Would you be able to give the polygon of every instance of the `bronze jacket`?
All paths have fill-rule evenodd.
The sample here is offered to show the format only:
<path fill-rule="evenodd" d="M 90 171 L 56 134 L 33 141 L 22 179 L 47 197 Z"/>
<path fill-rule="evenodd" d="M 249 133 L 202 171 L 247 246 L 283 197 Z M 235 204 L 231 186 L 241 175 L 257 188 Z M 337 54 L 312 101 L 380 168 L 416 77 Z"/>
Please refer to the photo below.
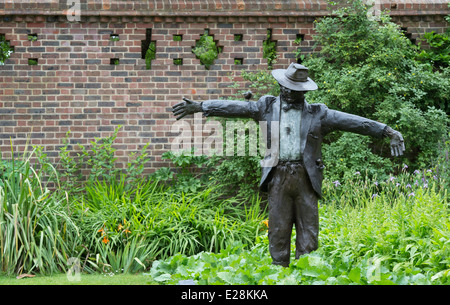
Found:
<path fill-rule="evenodd" d="M 304 107 L 302 113 L 301 123 L 300 142 L 303 161 L 313 188 L 320 198 L 322 195 L 323 165 L 321 149 L 323 138 L 327 133 L 337 130 L 346 131 L 381 138 L 387 125 L 362 117 L 330 109 L 325 104 L 309 104 L 305 101 Z M 266 122 L 267 128 L 262 128 L 263 138 L 267 139 L 267 148 L 264 159 L 261 161 L 262 173 L 260 188 L 263 191 L 267 191 L 267 186 L 271 178 L 271 172 L 278 162 L 278 155 L 279 145 L 278 141 L 279 133 L 280 104 L 280 97 L 268 96 L 263 96 L 256 102 L 216 100 L 210 100 L 202 102 L 202 108 L 205 116 L 211 116 L 251 118 L 257 122 Z"/>

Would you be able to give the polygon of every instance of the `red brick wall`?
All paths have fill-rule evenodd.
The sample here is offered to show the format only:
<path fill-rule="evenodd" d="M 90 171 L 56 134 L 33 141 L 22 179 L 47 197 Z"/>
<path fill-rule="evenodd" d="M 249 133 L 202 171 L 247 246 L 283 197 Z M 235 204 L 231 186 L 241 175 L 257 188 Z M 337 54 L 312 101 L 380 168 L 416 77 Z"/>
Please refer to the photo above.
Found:
<path fill-rule="evenodd" d="M 226 14 L 196 16 L 163 14 L 159 16 L 131 16 L 127 13 L 114 15 L 93 14 L 83 17 L 81 22 L 69 23 L 65 17 L 42 12 L 41 16 L 23 13 L 9 13 L 2 11 L 0 31 L 16 50 L 0 69 L 0 149 L 4 158 L 10 157 L 10 138 L 16 151 L 24 150 L 28 137 L 31 144 L 42 146 L 52 161 L 57 162 L 58 150 L 67 131 L 71 130 L 70 141 L 74 151 L 79 150 L 76 144 L 86 145 L 96 137 L 110 136 L 118 124 L 123 126 L 116 141 L 117 156 L 122 164 L 128 161 L 129 153 L 137 151 L 148 142 L 152 160 L 147 166 L 149 171 L 168 164 L 161 162 L 161 154 L 169 149 L 175 135 L 170 130 L 175 121 L 171 113 L 171 106 L 181 101 L 183 97 L 201 100 L 229 97 L 236 92 L 229 88 L 232 83 L 231 77 L 239 78 L 242 69 L 254 71 L 267 68 L 267 61 L 262 58 L 262 44 L 268 28 L 273 29 L 273 40 L 277 41 L 278 61 L 274 68 L 285 68 L 292 60 L 297 46 L 293 43 L 297 34 L 304 34 L 303 51 L 311 51 L 314 15 L 321 16 L 310 12 L 296 15 L 284 14 L 269 16 L 259 13 L 230 16 Z M 210 33 L 223 49 L 214 65 L 207 71 L 191 50 L 205 29 L 210 29 Z M 446 25 L 442 15 L 413 15 L 406 17 L 394 17 L 414 35 L 435 29 L 442 32 Z M 145 60 L 141 58 L 141 41 L 146 39 L 146 29 L 152 29 L 152 40 L 156 41 L 157 51 L 150 71 L 145 69 Z M 172 41 L 175 34 L 183 34 L 183 42 Z M 28 65 L 28 58 L 38 58 L 38 65 Z M 234 34 L 243 34 L 243 42 L 234 41 Z M 37 34 L 38 41 L 28 41 L 28 34 Z M 120 41 L 110 41 L 110 34 L 119 34 Z M 183 58 L 183 65 L 174 65 L 173 58 Z M 119 58 L 119 65 L 110 65 L 110 58 Z M 243 58 L 243 65 L 235 65 L 234 58 Z M 241 89 L 247 84 L 241 83 Z"/>

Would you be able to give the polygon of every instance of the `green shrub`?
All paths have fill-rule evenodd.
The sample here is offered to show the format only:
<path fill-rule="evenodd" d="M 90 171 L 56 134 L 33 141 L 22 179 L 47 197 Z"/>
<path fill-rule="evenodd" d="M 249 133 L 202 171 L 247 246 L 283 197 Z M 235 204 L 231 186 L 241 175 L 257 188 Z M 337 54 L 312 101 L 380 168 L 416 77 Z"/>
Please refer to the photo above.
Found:
<path fill-rule="evenodd" d="M 448 119 L 445 111 L 448 111 L 450 81 L 448 68 L 434 73 L 431 64 L 416 61 L 417 49 L 403 33 L 396 24 L 390 21 L 389 16 L 382 14 L 379 21 L 367 18 L 368 8 L 360 1 L 353 1 L 349 6 L 335 11 L 337 17 L 325 17 L 316 23 L 317 41 L 321 48 L 317 55 L 308 57 L 304 63 L 310 70 L 313 78 L 319 85 L 319 90 L 308 93 L 308 100 L 325 103 L 328 107 L 370 118 L 387 124 L 403 133 L 405 138 L 406 150 L 405 158 L 395 158 L 392 162 L 399 164 L 407 162 L 411 167 L 420 168 L 428 161 L 436 158 L 437 144 L 447 132 Z M 389 158 L 389 150 L 383 142 L 374 141 L 369 145 L 374 153 Z M 350 158 L 347 154 L 344 159 Z"/>
<path fill-rule="evenodd" d="M 102 139 L 98 138 L 91 142 L 90 150 L 82 145 L 78 145 L 82 150 L 83 158 L 80 162 L 85 162 L 86 166 L 90 169 L 90 174 L 88 180 L 91 184 L 92 183 L 98 180 L 115 181 L 120 170 L 115 166 L 115 162 L 117 159 L 114 154 L 116 150 L 113 146 L 114 142 L 121 127 L 119 126 L 111 136 Z"/>
<path fill-rule="evenodd" d="M 362 172 L 368 170 L 371 175 L 385 176 L 396 169 L 400 169 L 404 163 L 415 169 L 429 166 L 437 161 L 439 150 L 439 144 L 448 132 L 449 124 L 450 69 L 446 66 L 439 71 L 433 71 L 433 67 L 429 62 L 417 60 L 417 49 L 405 35 L 399 26 L 390 21 L 390 17 L 382 13 L 378 21 L 367 17 L 369 8 L 361 1 L 350 1 L 346 6 L 334 11 L 334 16 L 322 18 L 315 23 L 317 34 L 315 38 L 320 49 L 305 59 L 302 64 L 308 67 L 312 77 L 319 86 L 319 90 L 308 92 L 305 98 L 311 103 L 323 103 L 330 108 L 358 115 L 384 123 L 402 132 L 405 140 L 406 150 L 404 157 L 391 158 L 387 139 L 380 140 L 371 138 L 363 139 L 356 136 L 339 133 L 332 133 L 325 138 L 323 150 L 327 167 L 326 176 L 335 178 L 350 175 L 357 170 Z M 242 77 L 250 82 L 250 88 L 256 92 L 256 98 L 265 94 L 278 95 L 279 91 L 278 84 L 268 71 L 259 71 L 255 73 L 242 73 Z M 348 145 L 353 138 L 357 139 L 357 147 Z"/>
<path fill-rule="evenodd" d="M 172 191 L 176 193 L 193 193 L 199 191 L 209 183 L 209 177 L 213 161 L 204 155 L 198 156 L 194 154 L 193 148 L 190 152 L 186 151 L 183 151 L 179 153 L 174 153 L 169 151 L 162 154 L 162 159 L 166 159 L 171 161 L 175 167 L 172 169 L 166 167 L 158 169 L 155 173 L 150 177 L 158 181 L 162 181 L 171 186 L 169 191 Z"/>
<path fill-rule="evenodd" d="M 442 34 L 435 33 L 435 30 L 430 32 L 426 33 L 421 37 L 421 42 L 426 42 L 429 48 L 425 48 L 421 50 L 417 57 L 419 60 L 424 61 L 430 62 L 436 69 L 440 69 L 444 67 L 448 67 L 450 64 L 450 41 L 449 32 Z"/>
<path fill-rule="evenodd" d="M 365 174 L 371 177 L 385 178 L 392 170 L 392 163 L 389 159 L 381 157 L 373 153 L 368 146 L 371 139 L 368 137 L 351 133 L 343 133 L 337 140 L 329 144 L 324 144 L 323 149 L 323 157 L 326 166 L 325 171 L 326 178 L 332 181 L 351 179 L 357 172 Z"/>

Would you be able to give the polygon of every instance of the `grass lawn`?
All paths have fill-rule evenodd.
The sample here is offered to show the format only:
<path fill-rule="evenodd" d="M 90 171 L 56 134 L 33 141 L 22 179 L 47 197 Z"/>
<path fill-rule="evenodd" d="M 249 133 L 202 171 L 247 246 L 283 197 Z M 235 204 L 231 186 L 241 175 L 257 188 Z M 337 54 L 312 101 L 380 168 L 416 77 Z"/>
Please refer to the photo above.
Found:
<path fill-rule="evenodd" d="M 70 281 L 66 274 L 56 274 L 49 276 L 45 276 L 39 275 L 32 278 L 27 278 L 17 279 L 13 276 L 9 277 L 5 276 L 0 276 L 0 285 L 146 285 L 149 281 L 149 277 L 142 274 L 116 274 L 112 276 L 100 274 L 81 274 L 81 278 L 80 281 Z"/>

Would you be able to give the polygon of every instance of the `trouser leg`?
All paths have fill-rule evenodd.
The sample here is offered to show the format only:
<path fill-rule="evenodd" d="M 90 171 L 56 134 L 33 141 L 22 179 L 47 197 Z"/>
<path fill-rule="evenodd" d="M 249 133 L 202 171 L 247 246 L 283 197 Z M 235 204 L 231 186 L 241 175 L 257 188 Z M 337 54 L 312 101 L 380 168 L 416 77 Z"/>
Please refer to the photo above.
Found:
<path fill-rule="evenodd" d="M 289 266 L 290 258 L 290 245 L 294 220 L 293 199 L 288 194 L 285 183 L 285 174 L 281 169 L 277 168 L 270 185 L 269 190 L 269 227 L 268 231 L 269 245 L 269 251 L 273 260 L 273 264 L 285 266 L 285 267 Z"/>
<path fill-rule="evenodd" d="M 295 212 L 296 242 L 296 260 L 301 255 L 312 252 L 318 248 L 319 221 L 318 208 L 318 198 L 310 183 L 305 183 L 302 190 L 294 200 Z"/>
<path fill-rule="evenodd" d="M 318 212 L 318 198 L 313 188 L 305 170 L 301 165 L 279 166 L 276 168 L 269 187 L 269 248 L 274 264 L 288 266 L 290 259 L 290 244 L 293 225 L 295 222 L 296 234 L 296 258 L 303 254 L 312 252 L 318 248 L 319 221 Z"/>

